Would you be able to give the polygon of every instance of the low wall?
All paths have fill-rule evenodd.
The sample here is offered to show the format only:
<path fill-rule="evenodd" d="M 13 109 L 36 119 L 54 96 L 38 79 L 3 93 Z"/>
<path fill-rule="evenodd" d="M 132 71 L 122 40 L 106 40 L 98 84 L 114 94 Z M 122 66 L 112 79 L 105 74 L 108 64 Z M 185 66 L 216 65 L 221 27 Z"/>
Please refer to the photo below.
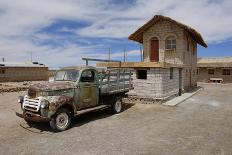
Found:
<path fill-rule="evenodd" d="M 230 70 L 231 75 L 222 75 L 222 68 L 218 68 L 214 69 L 214 75 L 212 75 L 208 74 L 208 69 L 206 68 L 198 68 L 198 79 L 197 77 L 198 82 L 208 82 L 210 78 L 222 78 L 224 83 L 231 83 L 232 81 L 232 67 Z"/>
<path fill-rule="evenodd" d="M 0 82 L 12 82 L 29 81 L 48 81 L 49 77 L 48 76 L 48 67 L 0 67 Z"/>

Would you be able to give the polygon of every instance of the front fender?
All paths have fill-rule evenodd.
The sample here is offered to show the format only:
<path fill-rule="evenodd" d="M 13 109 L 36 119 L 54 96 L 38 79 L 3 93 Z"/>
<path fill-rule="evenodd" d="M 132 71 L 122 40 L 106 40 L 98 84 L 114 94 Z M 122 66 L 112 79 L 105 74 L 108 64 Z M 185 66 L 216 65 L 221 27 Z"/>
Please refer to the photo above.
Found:
<path fill-rule="evenodd" d="M 49 97 L 49 101 L 50 103 L 48 109 L 48 117 L 50 117 L 55 114 L 58 109 L 63 106 L 67 106 L 72 107 L 73 111 L 74 110 L 73 112 L 75 112 L 75 108 L 76 110 L 73 97 L 67 96 L 51 96 L 53 97 Z"/>

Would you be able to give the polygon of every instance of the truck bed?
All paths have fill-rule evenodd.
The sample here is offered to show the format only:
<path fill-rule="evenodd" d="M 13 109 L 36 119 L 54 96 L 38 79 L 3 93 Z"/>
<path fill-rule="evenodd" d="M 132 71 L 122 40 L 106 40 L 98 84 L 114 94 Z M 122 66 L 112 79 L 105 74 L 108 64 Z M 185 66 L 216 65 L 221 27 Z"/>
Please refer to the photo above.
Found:
<path fill-rule="evenodd" d="M 133 89 L 132 82 L 132 81 L 131 75 L 133 74 L 131 69 L 107 69 L 105 72 L 99 73 L 99 83 L 100 91 L 101 95 L 107 95 L 121 93 L 125 93 L 132 89 Z"/>

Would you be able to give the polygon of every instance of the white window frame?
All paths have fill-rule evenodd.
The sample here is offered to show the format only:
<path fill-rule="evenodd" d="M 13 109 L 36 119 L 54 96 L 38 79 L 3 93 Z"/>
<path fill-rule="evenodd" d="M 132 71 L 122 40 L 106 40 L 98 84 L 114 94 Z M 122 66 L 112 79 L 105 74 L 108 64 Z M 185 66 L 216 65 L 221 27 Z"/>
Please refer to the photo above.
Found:
<path fill-rule="evenodd" d="M 165 49 L 168 50 L 175 50 L 177 45 L 176 40 L 176 38 L 172 36 L 170 36 L 166 38 L 165 43 Z M 169 42 L 170 40 L 170 44 Z"/>

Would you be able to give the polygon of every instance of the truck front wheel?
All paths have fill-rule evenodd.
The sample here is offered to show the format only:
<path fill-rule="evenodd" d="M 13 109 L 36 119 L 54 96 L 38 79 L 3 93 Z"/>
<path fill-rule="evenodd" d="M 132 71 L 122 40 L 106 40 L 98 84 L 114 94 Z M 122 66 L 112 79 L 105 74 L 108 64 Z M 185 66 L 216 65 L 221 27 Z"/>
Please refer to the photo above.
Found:
<path fill-rule="evenodd" d="M 121 112 L 122 110 L 122 98 L 120 97 L 116 97 L 115 100 L 112 105 L 112 112 L 116 114 Z"/>
<path fill-rule="evenodd" d="M 54 115 L 50 121 L 50 125 L 53 130 L 56 131 L 63 131 L 67 129 L 70 125 L 71 121 L 71 115 L 69 110 L 64 108 L 62 108 L 58 110 L 55 115 Z"/>

